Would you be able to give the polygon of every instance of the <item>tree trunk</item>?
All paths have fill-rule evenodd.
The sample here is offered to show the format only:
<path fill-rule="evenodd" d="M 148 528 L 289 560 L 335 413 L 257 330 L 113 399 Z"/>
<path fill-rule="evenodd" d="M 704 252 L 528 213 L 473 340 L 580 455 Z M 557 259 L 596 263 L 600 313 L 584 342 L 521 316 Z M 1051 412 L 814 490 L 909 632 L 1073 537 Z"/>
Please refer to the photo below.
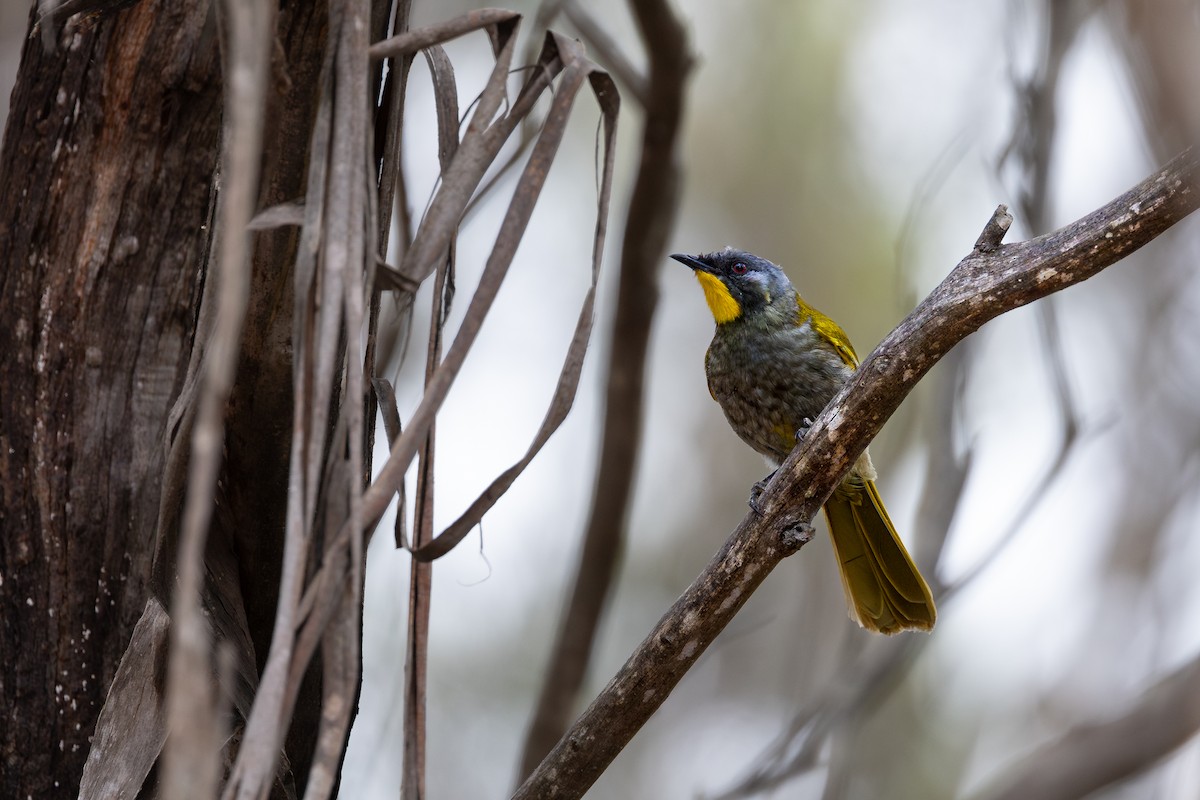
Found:
<path fill-rule="evenodd" d="M 215 8 L 206 0 L 178 3 L 144 0 L 125 9 L 78 14 L 55 24 L 56 52 L 46 50 L 31 18 L 0 156 L 0 397 L 0 709 L 0 797 L 74 797 L 103 700 L 148 597 L 153 592 L 169 608 L 175 531 L 157 531 L 169 412 L 186 375 L 212 231 L 209 223 L 221 133 L 221 73 Z M 268 648 L 276 600 L 291 411 L 291 264 L 296 238 L 287 230 L 259 235 L 243 360 L 229 412 L 221 513 L 215 516 L 213 538 L 230 547 L 238 562 L 238 588 L 259 668 Z M 264 139 L 263 205 L 301 197 L 318 73 L 325 46 L 326 10 L 323 3 L 299 2 L 280 9 L 273 63 L 274 91 Z M 319 703 L 319 690 L 296 706 L 298 739 L 287 744 L 292 768 L 304 775 Z M 156 548 L 160 543 L 158 578 L 151 580 Z"/>
<path fill-rule="evenodd" d="M 116 14 L 70 20 L 52 54 L 37 35 L 27 36 L 0 159 L 0 353 L 0 491 L 0 577 L 1 705 L 6 717 L 0 736 L 4 765 L 0 796 L 69 797 L 76 789 L 103 697 L 146 598 L 158 510 L 165 421 L 184 374 L 194 325 L 193 302 L 208 238 L 205 225 L 219 140 L 220 86 L 216 44 L 204 5 L 147 2 Z"/>

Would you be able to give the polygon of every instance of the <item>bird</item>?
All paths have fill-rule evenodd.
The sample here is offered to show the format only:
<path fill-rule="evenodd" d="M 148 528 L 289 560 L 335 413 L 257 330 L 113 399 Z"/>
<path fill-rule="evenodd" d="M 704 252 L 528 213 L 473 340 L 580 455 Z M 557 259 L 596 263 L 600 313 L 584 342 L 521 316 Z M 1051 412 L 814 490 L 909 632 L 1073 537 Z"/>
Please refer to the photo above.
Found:
<path fill-rule="evenodd" d="M 673 254 L 669 257 L 693 269 L 717 327 L 704 359 L 708 387 L 734 432 L 776 469 L 858 366 L 858 359 L 847 335 L 837 323 L 804 301 L 780 266 L 746 251 L 729 248 L 701 255 Z M 868 630 L 888 634 L 909 630 L 932 631 L 937 615 L 932 593 L 897 533 L 875 485 L 877 474 L 866 450 L 823 506 L 851 618 Z M 755 485 L 758 492 L 770 476 Z"/>

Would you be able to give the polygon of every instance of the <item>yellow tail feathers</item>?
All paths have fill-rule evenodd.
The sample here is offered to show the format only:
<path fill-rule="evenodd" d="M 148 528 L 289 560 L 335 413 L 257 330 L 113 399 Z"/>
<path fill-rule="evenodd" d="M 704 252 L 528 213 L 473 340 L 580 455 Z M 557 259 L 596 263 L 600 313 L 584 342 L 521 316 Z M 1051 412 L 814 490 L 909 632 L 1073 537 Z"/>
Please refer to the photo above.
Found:
<path fill-rule="evenodd" d="M 851 618 L 869 630 L 889 634 L 911 629 L 929 631 L 936 621 L 936 611 L 930 590 L 895 531 L 873 482 L 851 477 L 841 484 L 824 506 L 835 554 L 838 560 Z"/>

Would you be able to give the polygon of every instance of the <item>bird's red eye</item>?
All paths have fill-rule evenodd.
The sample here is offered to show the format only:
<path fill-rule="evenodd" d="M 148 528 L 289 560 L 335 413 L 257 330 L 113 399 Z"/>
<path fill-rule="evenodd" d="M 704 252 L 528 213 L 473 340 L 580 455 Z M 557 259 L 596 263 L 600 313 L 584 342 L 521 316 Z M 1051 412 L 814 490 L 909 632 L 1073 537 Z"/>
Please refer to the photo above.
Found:
<path fill-rule="evenodd" d="M 749 270 L 746 264 L 742 262 L 737 262 L 732 265 L 731 270 L 733 274 L 737 275 L 741 275 L 745 274 Z"/>

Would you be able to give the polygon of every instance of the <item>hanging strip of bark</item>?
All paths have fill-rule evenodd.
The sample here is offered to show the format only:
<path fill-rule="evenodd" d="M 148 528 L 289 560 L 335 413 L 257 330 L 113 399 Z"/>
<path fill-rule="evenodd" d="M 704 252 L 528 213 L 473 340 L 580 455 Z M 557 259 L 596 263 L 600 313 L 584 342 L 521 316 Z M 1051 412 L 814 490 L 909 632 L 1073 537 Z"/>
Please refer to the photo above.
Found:
<path fill-rule="evenodd" d="M 338 515 L 334 499 L 344 483 L 338 463 L 348 431 L 358 426 L 343 408 L 357 390 L 341 369 L 355 360 L 345 340 L 359 341 L 351 298 L 360 290 L 339 269 L 347 245 L 358 251 L 363 234 L 346 223 L 347 195 L 337 188 L 349 170 L 346 142 L 368 142 L 370 136 L 346 135 L 348 114 L 332 113 L 332 106 L 351 88 L 327 61 L 314 129 L 307 197 L 302 208 L 268 209 L 256 222 L 265 227 L 303 220 L 296 266 L 295 395 L 288 519 L 278 608 L 268 661 L 225 796 L 250 799 L 264 792 L 304 674 L 317 648 L 331 626 L 344 627 L 347 577 L 357 586 L 364 533 L 373 529 L 421 443 L 427 440 L 436 414 L 473 343 L 512 260 L 557 151 L 574 98 L 587 82 L 600 100 L 604 123 L 604 169 L 593 249 L 591 283 L 550 411 L 525 459 L 496 480 L 485 499 L 490 506 L 561 422 L 573 398 L 591 325 L 597 271 L 601 259 L 611 181 L 617 98 L 613 83 L 583 57 L 582 49 L 573 41 L 548 34 L 539 60 L 516 99 L 509 102 L 505 92 L 518 17 L 508 12 L 481 11 L 439 25 L 405 33 L 369 49 L 372 57 L 402 56 L 464 32 L 485 29 L 496 55 L 496 65 L 460 142 L 455 145 L 458 123 L 452 105 L 439 103 L 439 131 L 445 163 L 440 187 L 391 285 L 411 292 L 452 248 L 456 227 L 482 176 L 514 129 L 558 78 L 547 121 L 513 195 L 492 252 L 457 335 L 431 374 L 425 398 L 393 443 L 393 453 L 359 503 L 352 493 L 348 512 Z M 437 49 L 429 51 L 435 84 L 452 84 L 452 74 Z M 346 24 L 343 4 L 331 9 L 331 38 Z M 340 413 L 330 402 L 342 381 L 347 381 Z M 307 582 L 303 578 L 309 557 L 320 566 Z M 451 537 L 438 537 L 429 547 L 447 546 Z M 323 543 L 322 553 L 311 552 L 316 542 Z M 375 264 L 358 265 L 368 275 Z"/>
<path fill-rule="evenodd" d="M 167 688 L 167 722 L 169 732 L 163 761 L 162 790 L 170 797 L 206 799 L 215 795 L 220 777 L 220 748 L 223 737 L 218 718 L 219 701 L 214 683 L 213 637 L 201 608 L 201 589 L 204 579 L 206 539 L 211 521 L 224 443 L 224 411 L 235 379 L 249 292 L 250 234 L 246 227 L 253 213 L 257 191 L 270 35 L 273 15 L 269 0 L 241 3 L 228 0 L 221 8 L 227 41 L 226 99 L 222 167 L 223 182 L 218 211 L 217 258 L 208 278 L 215 282 L 215 322 L 205 358 L 200 363 L 196 418 L 191 433 L 191 453 L 178 556 L 177 582 L 171 607 L 171 641 Z"/>
<path fill-rule="evenodd" d="M 366 113 L 365 101 L 361 96 L 347 118 L 336 115 L 337 94 L 352 90 L 337 79 L 337 60 L 346 13 L 344 2 L 330 5 L 328 39 L 312 136 L 304 217 L 294 268 L 293 329 L 293 408 L 285 530 L 279 590 L 269 652 L 237 756 L 222 795 L 226 800 L 260 798 L 269 790 L 291 717 L 290 706 L 299 690 L 300 677 L 291 675 L 292 654 L 295 646 L 296 617 L 317 519 L 317 508 L 329 442 L 339 440 L 330 431 L 329 419 L 342 358 L 342 313 L 345 290 L 344 270 L 351 238 L 358 238 L 347 213 L 352 199 L 347 192 L 348 177 L 359 173 L 361 159 L 353 155 L 355 144 L 345 140 L 349 129 L 356 126 L 356 106 Z"/>
<path fill-rule="evenodd" d="M 563 72 L 543 131 L 517 186 L 476 292 L 470 301 L 464 321 L 409 424 L 393 444 L 391 455 L 364 496 L 364 521 L 369 529 L 376 523 L 395 494 L 420 443 L 469 352 L 509 266 L 540 191 L 564 129 L 571 102 L 584 83 L 589 83 L 603 113 L 603 163 L 596 226 L 593 239 L 592 278 L 548 413 L 524 458 L 495 480 L 460 519 L 428 545 L 413 553 L 420 560 L 434 560 L 460 542 L 527 464 L 563 420 L 573 401 L 592 323 L 595 291 L 607 228 L 607 212 L 611 191 L 613 156 L 619 97 L 610 78 L 585 59 L 577 43 L 549 33 L 538 65 L 508 114 L 488 129 L 514 130 L 516 122 L 504 119 L 524 115 L 549 79 Z M 341 579 L 331 560 L 318 571 L 302 606 L 313 611 L 312 624 L 320 625 L 326 595 Z M 344 525 L 333 544 L 341 547 L 349 540 L 350 530 Z M 469 129 L 455 155 L 456 165 L 467 150 Z"/>
<path fill-rule="evenodd" d="M 426 697 L 429 629 L 432 589 L 432 565 L 413 559 L 410 565 L 408 625 L 404 671 L 404 705 L 401 796 L 409 800 L 420 800 L 425 797 L 426 731 Z M 443 172 L 449 169 L 458 146 L 458 96 L 453 67 L 443 48 L 437 44 L 424 50 L 434 90 L 438 137 L 439 164 Z M 435 276 L 424 382 L 427 386 L 442 358 L 444 328 L 454 294 L 454 268 L 456 249 L 453 240 Z M 434 461 L 436 445 L 436 426 L 431 424 L 419 460 L 413 530 L 414 546 L 421 547 L 434 538 Z M 397 518 L 397 547 L 408 545 L 403 540 L 403 523 Z"/>
<path fill-rule="evenodd" d="M 593 242 L 591 280 L 550 406 L 541 426 L 523 457 L 493 481 L 462 515 L 431 543 L 414 551 L 414 558 L 431 561 L 444 555 L 460 542 L 508 489 L 562 423 L 573 404 L 594 319 L 594 300 L 607 228 L 607 211 L 611 194 L 616 126 L 619 98 L 610 78 L 584 59 L 577 44 L 550 33 L 547 46 L 570 54 L 550 110 L 521 179 L 477 293 L 468 308 L 467 319 L 472 321 L 471 329 L 465 320 L 446 361 L 456 358 L 459 366 L 503 278 L 562 136 L 574 98 L 585 82 L 589 80 L 603 112 L 603 159 L 596 228 Z M 393 450 L 393 457 L 405 458 L 402 439 Z M 420 407 L 409 426 L 420 424 Z M 470 334 L 465 347 L 459 347 L 464 333 Z"/>

